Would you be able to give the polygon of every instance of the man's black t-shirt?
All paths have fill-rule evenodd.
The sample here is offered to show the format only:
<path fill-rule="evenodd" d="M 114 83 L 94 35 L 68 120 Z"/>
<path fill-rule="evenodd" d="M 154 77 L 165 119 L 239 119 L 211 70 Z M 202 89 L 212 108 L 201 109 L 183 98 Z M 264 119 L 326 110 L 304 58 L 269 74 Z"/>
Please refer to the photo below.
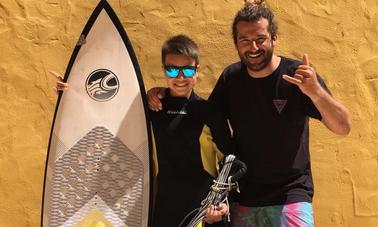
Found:
<path fill-rule="evenodd" d="M 233 64 L 226 68 L 217 83 L 209 99 L 218 105 L 224 112 L 229 120 L 233 130 L 233 135 L 236 142 L 240 160 L 245 162 L 248 168 L 247 175 L 240 181 L 240 188 L 241 192 L 236 199 L 241 205 L 254 206 L 280 205 L 295 202 L 311 202 L 313 194 L 313 184 L 311 172 L 309 149 L 309 116 L 320 120 L 321 116 L 309 97 L 303 94 L 297 86 L 289 83 L 282 78 L 283 74 L 293 75 L 300 62 L 282 57 L 279 66 L 272 74 L 262 78 L 254 78 L 249 75 L 245 65 L 240 62 Z M 318 77 L 320 84 L 328 91 L 322 79 Z"/>

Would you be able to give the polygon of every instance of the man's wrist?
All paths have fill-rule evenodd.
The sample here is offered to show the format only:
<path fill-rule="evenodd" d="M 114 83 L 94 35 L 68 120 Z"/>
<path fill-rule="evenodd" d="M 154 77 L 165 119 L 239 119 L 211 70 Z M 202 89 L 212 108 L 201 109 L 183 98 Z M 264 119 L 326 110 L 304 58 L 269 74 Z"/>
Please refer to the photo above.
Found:
<path fill-rule="evenodd" d="M 309 96 L 313 103 L 315 104 L 317 103 L 325 97 L 326 97 L 327 93 L 320 85 L 313 93 Z"/>

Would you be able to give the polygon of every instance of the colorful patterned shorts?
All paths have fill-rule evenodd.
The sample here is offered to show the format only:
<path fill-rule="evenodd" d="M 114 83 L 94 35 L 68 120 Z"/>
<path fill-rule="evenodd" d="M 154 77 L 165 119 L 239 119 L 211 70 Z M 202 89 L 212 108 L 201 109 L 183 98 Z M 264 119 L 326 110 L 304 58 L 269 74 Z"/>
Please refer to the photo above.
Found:
<path fill-rule="evenodd" d="M 234 227 L 314 227 L 313 215 L 313 211 L 312 204 L 307 202 L 299 202 L 290 204 L 273 206 L 257 207 L 247 207 L 236 204 L 231 210 L 231 226 Z"/>

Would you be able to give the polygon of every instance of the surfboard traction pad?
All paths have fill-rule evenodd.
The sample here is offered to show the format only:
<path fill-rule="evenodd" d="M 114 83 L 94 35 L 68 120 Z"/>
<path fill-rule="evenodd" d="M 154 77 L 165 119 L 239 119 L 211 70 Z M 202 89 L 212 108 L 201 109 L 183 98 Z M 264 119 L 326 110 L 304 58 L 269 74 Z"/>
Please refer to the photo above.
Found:
<path fill-rule="evenodd" d="M 55 163 L 55 170 L 52 176 L 51 187 L 52 193 L 49 210 L 49 226 L 74 226 L 85 219 L 85 216 L 94 211 L 99 210 L 109 222 L 118 226 L 138 227 L 141 226 L 142 217 L 143 195 L 143 164 L 139 158 L 123 143 L 108 130 L 102 126 L 97 126 L 81 139 L 70 149 L 61 156 Z M 137 152 L 143 149 L 148 149 L 147 142 L 140 145 L 135 151 Z M 56 144 L 62 144 L 56 136 L 53 136 Z"/>

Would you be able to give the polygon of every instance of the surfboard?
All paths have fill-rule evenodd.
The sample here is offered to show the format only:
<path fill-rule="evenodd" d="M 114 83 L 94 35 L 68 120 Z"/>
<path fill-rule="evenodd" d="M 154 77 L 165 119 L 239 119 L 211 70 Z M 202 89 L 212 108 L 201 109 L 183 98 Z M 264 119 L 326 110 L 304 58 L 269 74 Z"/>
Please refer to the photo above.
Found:
<path fill-rule="evenodd" d="M 41 221 L 41 226 L 112 226 L 143 227 L 149 225 L 151 197 L 152 173 L 151 136 L 144 87 L 141 74 L 134 51 L 126 33 L 112 8 L 105 0 L 101 0 L 94 10 L 82 32 L 66 69 L 64 79 L 69 85 L 69 89 L 59 95 L 56 108 L 50 136 L 45 173 Z"/>

